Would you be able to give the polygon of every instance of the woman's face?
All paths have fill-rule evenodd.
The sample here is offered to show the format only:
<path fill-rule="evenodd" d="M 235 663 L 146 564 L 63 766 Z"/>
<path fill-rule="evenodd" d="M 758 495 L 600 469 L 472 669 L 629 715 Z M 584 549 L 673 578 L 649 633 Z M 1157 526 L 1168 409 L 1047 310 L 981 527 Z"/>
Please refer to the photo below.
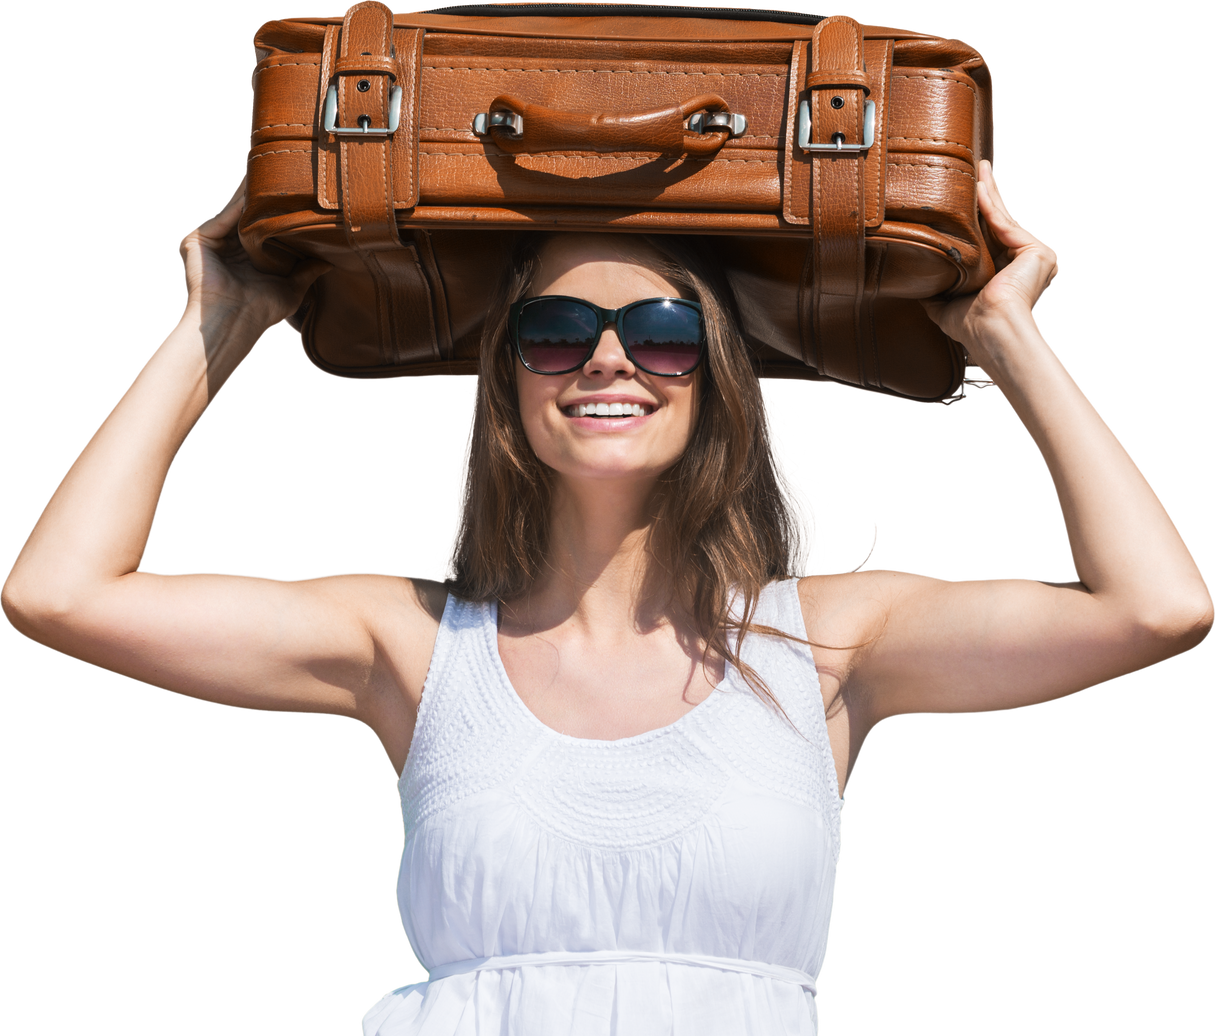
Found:
<path fill-rule="evenodd" d="M 577 480 L 653 480 L 679 459 L 688 445 L 696 419 L 697 373 L 676 377 L 654 376 L 633 366 L 613 327 L 606 327 L 591 358 L 577 371 L 563 375 L 541 375 L 530 371 L 515 357 L 519 405 L 526 435 L 539 460 L 563 475 Z M 527 295 L 571 295 L 611 310 L 644 298 L 682 296 L 678 287 L 640 263 L 658 255 L 642 241 L 619 235 L 554 235 L 541 251 L 539 271 Z M 642 406 L 643 416 L 615 417 L 576 416 L 578 405 L 602 402 Z"/>

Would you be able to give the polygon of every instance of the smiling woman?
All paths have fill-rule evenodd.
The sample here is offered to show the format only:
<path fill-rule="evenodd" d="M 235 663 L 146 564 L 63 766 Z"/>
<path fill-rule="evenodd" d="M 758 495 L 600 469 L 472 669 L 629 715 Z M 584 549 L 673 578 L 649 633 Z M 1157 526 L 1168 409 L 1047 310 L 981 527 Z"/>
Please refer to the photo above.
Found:
<path fill-rule="evenodd" d="M 525 239 L 489 312 L 471 447 L 463 523 L 455 558 L 454 591 L 469 599 L 510 601 L 506 615 L 534 611 L 530 596 L 554 568 L 571 571 L 591 566 L 577 577 L 592 585 L 605 558 L 585 552 L 586 523 L 604 513 L 605 500 L 623 524 L 604 541 L 630 555 L 627 565 L 652 583 L 641 591 L 657 624 L 673 608 L 693 621 L 694 635 L 712 657 L 746 667 L 727 633 L 748 627 L 762 587 L 788 573 L 797 535 L 773 465 L 760 388 L 718 270 L 689 242 L 670 238 L 558 235 Z M 527 313 L 520 304 L 557 294 L 611 310 L 657 295 L 672 299 L 696 298 L 695 354 L 675 366 L 694 368 L 686 374 L 657 374 L 637 367 L 626 328 L 584 326 L 579 367 L 544 376 L 527 367 L 518 327 L 508 336 L 507 314 Z M 591 406 L 607 408 L 606 418 L 577 412 Z M 636 705 L 617 700 L 637 724 Z M 515 358 L 501 344 L 507 336 L 517 344 Z M 741 606 L 735 619 L 728 608 L 735 594 Z M 642 412 L 625 418 L 625 405 Z"/>

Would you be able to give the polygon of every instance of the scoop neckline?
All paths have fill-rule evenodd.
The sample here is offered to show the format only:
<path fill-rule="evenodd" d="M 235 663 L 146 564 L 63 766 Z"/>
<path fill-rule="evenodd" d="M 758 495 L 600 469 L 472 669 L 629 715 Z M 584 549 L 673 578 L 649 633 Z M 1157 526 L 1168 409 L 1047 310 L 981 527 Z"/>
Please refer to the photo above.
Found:
<path fill-rule="evenodd" d="M 498 676 L 510 699 L 531 723 L 555 738 L 585 746 L 601 748 L 622 745 L 643 743 L 672 733 L 722 696 L 733 673 L 733 667 L 728 659 L 724 660 L 725 669 L 721 681 L 713 687 L 705 698 L 671 723 L 633 735 L 615 739 L 586 738 L 566 734 L 551 727 L 532 712 L 517 691 L 506 670 L 500 654 L 498 642 L 498 601 L 490 601 L 482 604 L 490 610 L 490 621 L 487 625 L 491 654 Z"/>

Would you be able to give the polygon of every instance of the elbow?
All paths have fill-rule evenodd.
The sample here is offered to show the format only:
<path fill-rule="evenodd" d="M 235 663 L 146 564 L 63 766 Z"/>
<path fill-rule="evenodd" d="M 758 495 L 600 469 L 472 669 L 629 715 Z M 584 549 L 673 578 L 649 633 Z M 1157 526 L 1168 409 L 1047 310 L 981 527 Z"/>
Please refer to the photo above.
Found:
<path fill-rule="evenodd" d="M 14 579 L 10 576 L 0 593 L 0 605 L 5 616 L 13 627 L 24 635 L 33 637 L 34 624 L 32 620 L 34 610 L 19 586 L 14 585 Z"/>
<path fill-rule="evenodd" d="M 1143 640 L 1152 644 L 1160 660 L 1187 651 L 1201 643 L 1211 629 L 1215 613 L 1210 595 L 1202 584 L 1193 592 L 1177 595 L 1157 608 L 1138 616 L 1137 631 Z"/>
<path fill-rule="evenodd" d="M 55 637 L 55 631 L 69 624 L 75 609 L 72 601 L 65 596 L 58 596 L 44 588 L 32 585 L 15 570 L 9 577 L 0 593 L 0 604 L 6 617 L 13 627 L 26 636 L 43 644 L 51 644 Z"/>

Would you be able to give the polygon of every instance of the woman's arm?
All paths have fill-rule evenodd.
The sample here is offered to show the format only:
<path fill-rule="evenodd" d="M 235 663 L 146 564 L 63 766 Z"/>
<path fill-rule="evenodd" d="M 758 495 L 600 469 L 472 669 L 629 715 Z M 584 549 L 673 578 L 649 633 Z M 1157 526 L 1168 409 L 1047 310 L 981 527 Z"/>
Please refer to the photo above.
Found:
<path fill-rule="evenodd" d="M 164 480 L 177 450 L 216 392 L 267 328 L 293 311 L 324 263 L 303 263 L 288 278 L 265 275 L 252 268 L 235 232 L 244 196 L 243 186 L 224 210 L 193 233 L 181 244 L 189 292 L 186 313 L 72 467 L 39 520 L 3 588 L 3 608 L 14 625 L 25 634 L 56 649 L 147 682 L 201 698 L 250 707 L 334 712 L 360 717 L 377 729 L 395 763 L 402 764 L 412 730 L 411 690 L 419 695 L 443 599 L 440 588 L 384 577 L 356 576 L 291 583 L 206 575 L 163 577 L 138 571 Z M 381 636 L 384 615 L 390 632 Z"/>
<path fill-rule="evenodd" d="M 1006 250 L 996 277 L 977 295 L 931 306 L 930 314 L 1003 391 L 1042 452 L 1060 499 L 1079 582 L 1062 586 L 1020 580 L 950 583 L 885 571 L 805 580 L 802 593 L 812 637 L 827 643 L 862 644 L 857 650 L 830 653 L 849 718 L 853 755 L 865 730 L 887 715 L 919 711 L 974 711 L 1013 707 L 1052 699 L 1153 663 L 1197 645 L 1212 625 L 1212 601 L 1192 558 L 1150 486 L 1039 334 L 1030 310 L 1055 273 L 1055 255 L 1011 219 L 984 162 L 979 187 L 980 211 Z"/>

